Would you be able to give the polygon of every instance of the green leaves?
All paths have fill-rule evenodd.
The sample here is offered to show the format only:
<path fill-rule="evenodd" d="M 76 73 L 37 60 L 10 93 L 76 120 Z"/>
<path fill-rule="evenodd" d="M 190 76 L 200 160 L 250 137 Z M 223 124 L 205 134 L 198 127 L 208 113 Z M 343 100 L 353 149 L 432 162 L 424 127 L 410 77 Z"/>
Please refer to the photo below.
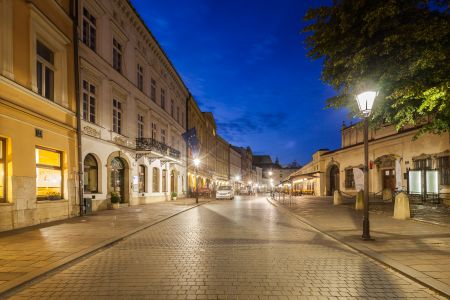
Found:
<path fill-rule="evenodd" d="M 421 132 L 441 133 L 449 130 L 450 116 L 450 27 L 449 0 L 387 0 L 383 1 L 371 0 L 335 0 L 332 7 L 322 7 L 310 9 L 304 19 L 310 23 L 303 31 L 309 33 L 305 42 L 309 49 L 308 55 L 313 59 L 323 59 L 322 80 L 332 86 L 338 94 L 327 101 L 327 107 L 348 107 L 353 114 L 357 113 L 354 96 L 363 86 L 375 83 L 381 92 L 377 99 L 372 116 L 375 124 L 392 123 L 399 129 L 408 125 L 415 125 L 425 119 L 429 122 L 423 127 Z"/>

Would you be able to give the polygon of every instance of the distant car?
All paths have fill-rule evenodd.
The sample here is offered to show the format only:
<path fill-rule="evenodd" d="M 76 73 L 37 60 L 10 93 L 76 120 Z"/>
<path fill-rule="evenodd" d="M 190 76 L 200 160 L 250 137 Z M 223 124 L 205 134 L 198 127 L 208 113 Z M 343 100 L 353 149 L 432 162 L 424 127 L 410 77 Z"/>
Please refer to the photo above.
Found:
<path fill-rule="evenodd" d="M 234 199 L 234 192 L 231 186 L 219 186 L 216 193 L 216 199 Z"/>

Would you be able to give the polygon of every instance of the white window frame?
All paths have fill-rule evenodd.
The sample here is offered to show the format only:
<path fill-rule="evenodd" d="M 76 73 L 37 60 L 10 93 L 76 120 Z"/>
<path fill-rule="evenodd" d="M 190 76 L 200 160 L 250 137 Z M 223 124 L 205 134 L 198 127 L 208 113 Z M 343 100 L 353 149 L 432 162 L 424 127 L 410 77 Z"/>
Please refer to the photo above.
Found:
<path fill-rule="evenodd" d="M 96 123 L 98 122 L 97 117 L 97 108 L 98 104 L 97 97 L 97 93 L 98 89 L 96 84 L 93 83 L 87 79 L 83 79 L 81 87 L 82 91 L 82 114 L 83 120 L 84 120 L 91 123 Z M 91 101 L 93 97 L 94 101 L 94 110 L 92 113 L 92 105 Z M 87 99 L 87 103 L 86 107 L 87 109 L 85 112 L 85 94 Z M 92 93 L 91 90 L 91 86 L 93 86 L 96 92 Z M 85 89 L 84 85 L 85 81 L 88 87 L 89 88 Z M 94 121 L 91 120 L 91 115 L 95 116 L 94 117 Z"/>
<path fill-rule="evenodd" d="M 82 40 L 85 45 L 89 48 L 95 52 L 97 51 L 97 17 L 91 13 L 91 11 L 89 7 L 83 6 L 81 10 L 83 11 L 81 12 L 82 18 Z M 92 29 L 95 31 L 94 34 L 94 47 L 91 43 Z M 96 24 L 94 24 L 90 18 L 92 16 L 95 20 Z M 85 10 L 86 10 L 89 16 L 89 17 L 84 14 Z M 85 21 L 87 25 L 87 29 L 85 31 Z M 87 34 L 86 38 L 86 42 L 85 39 L 85 33 Z"/>

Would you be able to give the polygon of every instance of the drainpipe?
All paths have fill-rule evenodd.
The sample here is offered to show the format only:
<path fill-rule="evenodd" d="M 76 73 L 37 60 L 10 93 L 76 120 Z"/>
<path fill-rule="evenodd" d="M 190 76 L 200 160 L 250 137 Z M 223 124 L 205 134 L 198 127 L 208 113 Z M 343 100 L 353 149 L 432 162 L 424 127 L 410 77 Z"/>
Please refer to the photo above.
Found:
<path fill-rule="evenodd" d="M 80 92 L 79 81 L 79 62 L 78 43 L 79 39 L 78 32 L 78 0 L 71 0 L 71 7 L 72 11 L 71 13 L 73 24 L 73 39 L 74 61 L 74 71 L 76 106 L 77 130 L 77 152 L 78 174 L 78 193 L 79 201 L 80 215 L 83 215 L 85 212 L 83 197 L 83 171 L 82 148 L 81 110 Z"/>

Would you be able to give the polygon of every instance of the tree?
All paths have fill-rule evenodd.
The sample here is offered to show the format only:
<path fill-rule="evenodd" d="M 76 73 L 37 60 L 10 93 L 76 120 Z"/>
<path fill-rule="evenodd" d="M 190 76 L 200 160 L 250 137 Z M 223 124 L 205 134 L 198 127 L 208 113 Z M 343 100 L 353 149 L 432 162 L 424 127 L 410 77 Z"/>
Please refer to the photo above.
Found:
<path fill-rule="evenodd" d="M 309 35 L 305 38 L 309 57 L 323 60 L 322 80 L 332 86 L 338 94 L 327 100 L 327 107 L 348 107 L 352 113 L 358 112 L 354 95 L 368 86 L 376 85 L 379 93 L 372 115 L 375 125 L 383 123 L 395 124 L 398 130 L 409 123 L 414 125 L 427 120 L 427 124 L 421 128 L 421 132 L 441 133 L 449 130 L 450 115 L 450 0 L 334 0 L 333 5 L 309 9 L 304 19 L 310 23 L 303 29 Z"/>

